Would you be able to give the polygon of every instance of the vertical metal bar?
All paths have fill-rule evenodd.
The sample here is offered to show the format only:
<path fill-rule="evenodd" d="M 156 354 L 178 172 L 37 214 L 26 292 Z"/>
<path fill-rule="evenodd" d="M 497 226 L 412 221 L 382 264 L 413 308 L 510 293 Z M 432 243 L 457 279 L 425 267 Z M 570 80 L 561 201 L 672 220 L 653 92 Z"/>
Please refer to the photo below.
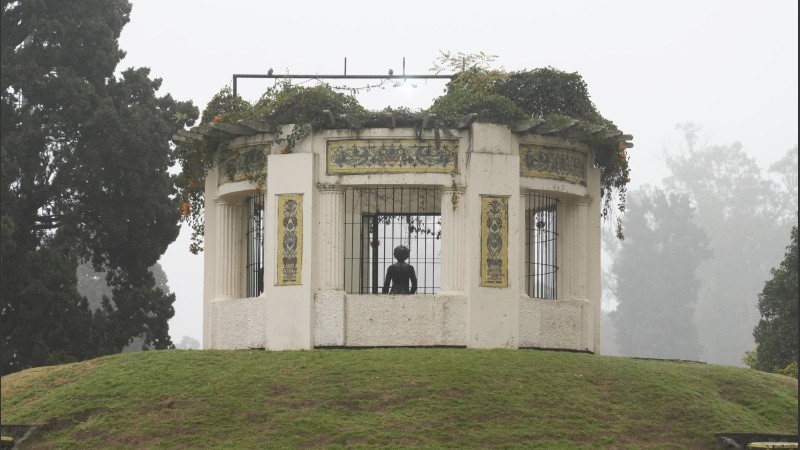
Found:
<path fill-rule="evenodd" d="M 368 245 L 369 235 L 369 229 L 366 217 L 362 211 L 360 215 L 361 220 L 360 224 L 359 247 L 359 293 L 365 293 L 369 291 L 364 288 L 368 288 L 369 278 L 365 272 L 368 271 L 368 246 L 365 252 L 364 243 Z"/>
<path fill-rule="evenodd" d="M 542 220 L 542 195 L 536 195 L 536 214 L 538 218 L 536 221 L 536 291 L 537 297 L 542 298 L 544 290 L 544 281 L 542 275 L 542 235 L 543 227 L 539 227 L 539 224 Z"/>
<path fill-rule="evenodd" d="M 536 195 L 537 220 L 536 225 L 537 234 L 536 238 L 537 244 L 536 250 L 537 272 L 537 297 L 542 298 L 542 265 L 541 267 L 542 259 L 542 228 L 539 227 L 539 223 L 542 219 L 541 214 L 541 196 Z"/>
<path fill-rule="evenodd" d="M 558 299 L 557 291 L 558 287 L 557 281 L 558 263 L 558 225 L 557 227 L 558 219 L 558 199 L 556 199 L 553 205 L 553 234 L 554 232 L 553 241 L 553 263 L 554 267 L 553 274 L 553 294 L 552 299 Z"/>
<path fill-rule="evenodd" d="M 529 198 L 530 208 L 530 224 L 531 222 L 530 237 L 531 242 L 529 250 L 530 256 L 529 268 L 530 272 L 531 296 L 534 297 L 536 296 L 535 290 L 536 286 L 535 269 L 535 239 L 536 237 L 535 232 L 536 228 L 535 217 L 535 196 L 531 193 Z"/>
<path fill-rule="evenodd" d="M 431 269 L 430 274 L 431 278 L 429 284 L 431 292 L 429 293 L 433 293 L 435 286 L 435 268 L 434 263 L 435 253 L 428 254 L 428 242 L 430 241 L 431 251 L 432 253 L 434 248 L 433 235 L 435 231 L 433 223 L 430 219 L 433 216 L 427 215 L 425 217 L 426 238 L 425 257 L 426 277 L 429 269 Z"/>
<path fill-rule="evenodd" d="M 525 195 L 525 208 L 524 212 L 525 216 L 525 230 L 524 228 L 525 236 L 525 284 L 526 282 L 525 290 L 528 296 L 532 296 L 530 289 L 531 284 L 530 281 L 530 220 L 530 196 L 527 192 Z"/>
<path fill-rule="evenodd" d="M 347 197 L 349 189 L 345 189 L 343 193 L 343 207 L 344 215 L 342 218 L 344 221 L 344 229 L 342 235 L 343 242 L 341 242 L 341 247 L 343 252 L 344 262 L 341 275 L 343 289 L 348 293 L 350 293 L 348 289 L 347 268 L 350 263 L 349 255 L 347 253 L 347 240 L 348 232 L 350 232 L 348 222 L 348 205 Z"/>
<path fill-rule="evenodd" d="M 429 294 L 433 292 L 433 275 L 430 271 L 432 262 L 432 256 L 430 253 L 432 244 L 430 240 L 431 238 L 430 234 L 432 229 L 430 222 L 431 198 L 431 187 L 426 186 L 421 189 L 421 198 L 424 203 L 420 208 L 420 212 L 416 220 L 421 225 L 422 233 L 422 249 L 418 256 L 417 260 L 421 267 L 425 278 L 425 285 L 421 293 Z"/>
<path fill-rule="evenodd" d="M 378 245 L 379 219 L 379 214 L 372 215 L 372 242 L 370 243 L 372 247 L 372 294 L 378 294 Z"/>
<path fill-rule="evenodd" d="M 260 264 L 260 240 L 261 236 L 260 229 L 260 217 L 255 210 L 258 206 L 258 198 L 257 196 L 254 205 L 252 224 L 254 228 L 254 235 L 250 243 L 253 248 L 254 258 L 252 272 L 251 288 L 254 295 L 252 296 L 257 296 L 261 293 L 259 289 L 258 278 L 258 272 Z"/>
<path fill-rule="evenodd" d="M 549 222 L 548 224 L 549 216 L 549 205 L 548 203 L 549 197 L 542 195 L 541 198 L 541 208 L 542 220 L 544 221 L 544 225 L 542 229 L 542 298 L 549 298 L 549 231 Z"/>
<path fill-rule="evenodd" d="M 247 222 L 246 241 L 247 245 L 246 250 L 246 282 L 245 297 L 251 297 L 252 292 L 251 285 L 252 275 L 251 271 L 252 271 L 253 250 L 252 246 L 253 216 L 252 218 L 253 205 L 252 196 L 247 198 L 245 206 L 247 217 L 246 224 Z"/>
<path fill-rule="evenodd" d="M 434 190 L 435 201 L 434 202 L 434 212 L 438 211 L 439 215 L 435 216 L 436 230 L 434 238 L 439 238 L 434 241 L 434 258 L 435 256 L 434 273 L 435 273 L 437 265 L 441 269 L 441 259 L 440 253 L 441 245 L 439 245 L 441 241 L 441 209 L 442 191 L 437 186 Z M 435 282 L 433 283 L 434 289 L 434 294 L 439 291 L 439 287 Z"/>
<path fill-rule="evenodd" d="M 533 196 L 534 205 L 533 216 L 533 247 L 533 258 L 532 256 L 534 267 L 534 296 L 538 298 L 540 297 L 539 288 L 540 279 L 539 278 L 539 245 L 538 210 L 539 206 L 538 197 L 535 193 Z"/>
<path fill-rule="evenodd" d="M 365 251 L 364 244 L 368 244 L 369 234 L 369 229 L 366 222 L 363 209 L 364 193 L 370 194 L 369 192 L 359 188 L 358 222 L 359 226 L 359 239 L 358 244 L 353 243 L 354 251 L 358 250 L 359 258 L 359 293 L 367 293 L 366 288 L 368 284 L 368 274 L 364 272 L 368 269 L 367 265 L 368 254 L 365 254 Z M 369 201 L 368 196 L 366 201 Z"/>
<path fill-rule="evenodd" d="M 534 194 L 529 194 L 530 212 L 530 221 L 531 225 L 530 236 L 531 241 L 529 250 L 530 256 L 530 269 L 531 296 L 536 298 L 536 276 L 535 272 L 536 268 L 536 252 L 535 254 L 536 246 L 536 199 Z"/>
<path fill-rule="evenodd" d="M 265 241 L 264 237 L 265 233 L 265 194 L 261 194 L 261 203 L 259 207 L 260 217 L 260 224 L 259 228 L 260 232 L 259 245 L 259 265 L 258 278 L 259 294 L 264 292 L 265 259 Z"/>
<path fill-rule="evenodd" d="M 426 279 L 426 284 L 425 289 L 423 293 L 427 293 L 429 287 L 432 287 L 432 283 L 428 284 L 427 282 L 428 268 L 428 260 L 429 256 L 428 251 L 428 242 L 429 238 L 428 233 L 429 229 L 429 225 L 427 220 L 428 216 L 427 215 L 419 218 L 423 221 L 425 228 L 423 235 L 423 255 L 422 264 Z M 429 188 L 425 187 L 424 190 L 424 197 L 426 201 L 425 209 L 427 214 L 427 203 L 429 191 Z"/>
<path fill-rule="evenodd" d="M 538 259 L 539 271 L 538 269 L 539 281 L 538 285 L 539 291 L 539 297 L 544 299 L 545 283 L 545 277 L 544 254 L 545 249 L 544 234 L 546 223 L 540 229 L 537 222 L 538 236 Z M 544 208 L 544 200 L 542 196 L 538 194 L 537 198 L 539 221 L 544 221 L 545 217 Z"/>
<path fill-rule="evenodd" d="M 248 297 L 253 297 L 258 295 L 256 281 L 257 276 L 256 272 L 258 263 L 258 256 L 256 244 L 258 237 L 258 217 L 256 209 L 258 202 L 258 196 L 257 194 L 253 196 L 249 206 L 250 217 L 248 221 L 249 225 L 252 229 L 252 233 L 248 240 L 249 240 L 250 253 L 252 251 L 252 258 L 249 262 L 251 265 L 249 272 L 250 272 L 250 279 L 248 283 L 249 294 Z"/>
<path fill-rule="evenodd" d="M 253 200 L 252 195 L 246 199 L 245 208 L 247 218 L 246 221 L 247 225 L 246 232 L 246 241 L 247 245 L 246 250 L 246 282 L 245 297 L 250 297 L 252 292 L 251 289 L 251 282 L 252 276 L 251 272 L 252 268 L 252 260 L 253 256 L 252 251 L 252 239 L 253 221 L 252 214 L 253 206 L 252 207 Z"/>
<path fill-rule="evenodd" d="M 548 232 L 549 226 L 547 222 L 549 218 L 548 213 L 548 197 L 540 194 L 541 210 L 542 220 L 544 221 L 544 225 L 541 230 L 541 242 L 542 256 L 541 260 L 542 274 L 542 281 L 541 285 L 542 291 L 542 298 L 548 298 L 549 269 L 548 265 L 549 259 L 548 250 L 549 252 Z"/>
<path fill-rule="evenodd" d="M 254 222 L 255 196 L 250 196 L 247 200 L 247 224 L 248 230 L 246 240 L 247 238 L 247 272 L 246 297 L 250 297 L 254 296 L 253 282 L 254 276 L 253 271 L 255 260 L 254 246 L 253 244 L 255 229 Z"/>
<path fill-rule="evenodd" d="M 352 293 L 352 269 L 350 272 L 350 278 L 348 281 L 348 267 L 351 267 L 352 261 L 352 253 L 348 253 L 347 241 L 349 235 L 352 241 L 352 235 L 353 231 L 350 223 L 351 211 L 352 205 L 348 201 L 348 194 L 350 194 L 350 188 L 345 188 L 343 194 L 344 222 L 344 229 L 342 235 L 342 247 L 345 259 L 342 269 L 342 275 L 343 287 L 346 293 Z"/>
<path fill-rule="evenodd" d="M 359 197 L 358 212 L 357 216 L 354 215 L 354 223 L 358 217 L 359 235 L 359 240 L 357 244 L 353 241 L 354 253 L 358 250 L 359 260 L 359 293 L 368 293 L 365 288 L 368 284 L 368 277 L 365 272 L 367 263 L 365 262 L 367 258 L 364 247 L 365 239 L 368 239 L 369 231 L 368 227 L 365 227 L 366 223 L 364 216 L 365 213 L 363 208 L 364 194 L 369 192 L 359 188 L 358 193 Z M 368 196 L 366 201 L 369 201 Z"/>
<path fill-rule="evenodd" d="M 384 284 L 385 282 L 385 274 L 389 265 L 393 264 L 394 232 L 395 225 L 393 216 L 389 215 L 384 215 L 383 251 L 383 255 L 381 269 L 381 273 L 384 277 Z M 388 187 L 384 186 L 383 189 L 384 213 L 393 213 L 395 205 L 395 187 L 392 185 L 391 198 L 391 208 L 389 205 L 389 196 Z"/>
<path fill-rule="evenodd" d="M 545 203 L 544 214 L 546 218 L 545 235 L 545 260 L 544 258 L 545 269 L 547 273 L 544 296 L 549 299 L 552 297 L 552 282 L 551 277 L 552 271 L 551 256 L 551 222 L 552 218 L 550 213 L 551 203 L 551 197 L 544 197 Z"/>

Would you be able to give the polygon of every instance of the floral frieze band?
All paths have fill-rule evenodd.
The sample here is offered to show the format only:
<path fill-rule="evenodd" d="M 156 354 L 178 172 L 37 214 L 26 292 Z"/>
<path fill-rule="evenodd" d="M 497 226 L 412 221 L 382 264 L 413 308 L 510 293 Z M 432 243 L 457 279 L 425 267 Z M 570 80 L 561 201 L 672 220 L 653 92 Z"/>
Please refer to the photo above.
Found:
<path fill-rule="evenodd" d="M 481 269 L 480 274 L 482 287 L 508 287 L 508 196 L 485 196 L 481 195 Z"/>
<path fill-rule="evenodd" d="M 416 139 L 355 139 L 351 140 L 331 140 L 327 142 L 327 174 L 402 173 L 455 173 L 457 169 L 458 139 L 442 139 L 438 148 L 435 140 L 431 139 L 420 140 Z"/>
<path fill-rule="evenodd" d="M 277 228 L 278 232 L 277 245 L 277 286 L 302 285 L 303 225 L 303 194 L 281 194 L 277 196 L 278 201 Z"/>
<path fill-rule="evenodd" d="M 238 170 L 233 174 L 226 173 L 226 167 L 220 165 L 219 169 L 218 186 L 228 183 L 248 180 L 252 180 L 256 174 L 246 170 L 257 166 L 255 160 L 261 160 L 263 165 L 263 172 L 266 177 L 267 171 L 267 160 L 265 155 L 268 150 L 267 146 L 263 144 L 257 144 L 255 145 L 250 145 L 227 150 L 230 152 L 237 152 L 234 157 L 228 156 L 227 160 L 232 163 L 234 168 L 238 166 Z"/>
<path fill-rule="evenodd" d="M 521 176 L 554 179 L 586 186 L 587 155 L 575 150 L 527 145 L 520 145 L 520 166 Z"/>

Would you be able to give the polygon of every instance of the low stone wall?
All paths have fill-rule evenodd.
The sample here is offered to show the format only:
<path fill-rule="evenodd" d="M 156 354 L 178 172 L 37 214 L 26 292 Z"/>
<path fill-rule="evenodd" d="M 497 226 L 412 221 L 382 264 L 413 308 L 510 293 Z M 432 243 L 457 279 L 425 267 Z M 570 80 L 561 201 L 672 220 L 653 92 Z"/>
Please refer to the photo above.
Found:
<path fill-rule="evenodd" d="M 370 295 L 338 294 L 328 291 L 320 291 L 315 298 L 315 318 L 314 343 L 315 347 L 334 346 L 370 347 L 389 346 L 466 346 L 466 297 L 454 295 Z"/>
<path fill-rule="evenodd" d="M 363 295 L 347 294 L 343 291 L 321 290 L 314 295 L 313 328 L 313 347 L 450 346 L 467 346 L 468 298 L 462 295 Z M 594 352 L 593 309 L 587 300 L 543 300 L 521 295 L 519 310 L 519 347 L 562 349 Z M 267 340 L 267 325 L 268 298 L 263 297 L 215 300 L 211 305 L 213 327 L 210 349 L 272 348 Z"/>
<path fill-rule="evenodd" d="M 251 298 L 214 300 L 211 304 L 212 327 L 210 348 L 221 349 L 266 348 L 266 297 L 254 297 Z"/>
<path fill-rule="evenodd" d="M 523 294 L 520 299 L 520 347 L 526 347 L 594 351 L 593 315 L 592 306 L 588 301 L 579 299 L 567 300 L 548 300 L 531 298 Z"/>

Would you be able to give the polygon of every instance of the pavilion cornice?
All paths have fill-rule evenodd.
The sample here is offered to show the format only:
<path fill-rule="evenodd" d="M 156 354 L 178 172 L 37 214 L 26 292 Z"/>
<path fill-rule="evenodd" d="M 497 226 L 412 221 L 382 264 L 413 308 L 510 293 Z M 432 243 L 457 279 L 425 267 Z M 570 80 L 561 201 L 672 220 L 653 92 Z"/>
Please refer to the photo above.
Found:
<path fill-rule="evenodd" d="M 631 148 L 635 145 L 631 141 L 634 137 L 630 134 L 626 134 L 614 127 L 595 124 L 588 124 L 575 119 L 553 122 L 542 118 L 534 117 L 527 119 L 513 122 L 509 126 L 512 132 L 516 134 L 528 134 L 560 137 L 581 142 L 587 142 L 591 140 L 607 140 L 618 143 L 626 148 Z M 210 133 L 219 133 L 231 138 L 276 132 L 278 126 L 266 120 L 240 120 L 235 123 L 209 123 L 193 127 L 188 130 L 180 130 L 171 138 L 175 141 L 201 140 Z M 358 118 L 341 113 L 337 118 L 327 109 L 321 112 L 328 117 L 330 129 L 345 129 L 358 130 L 363 128 Z M 454 137 L 448 126 L 442 124 L 435 114 L 428 114 L 421 120 L 420 129 L 442 129 L 446 137 Z M 468 129 L 477 118 L 477 113 L 472 113 L 464 116 L 455 123 L 455 128 L 461 130 Z M 396 124 L 394 113 L 387 113 L 387 128 L 395 128 Z"/>

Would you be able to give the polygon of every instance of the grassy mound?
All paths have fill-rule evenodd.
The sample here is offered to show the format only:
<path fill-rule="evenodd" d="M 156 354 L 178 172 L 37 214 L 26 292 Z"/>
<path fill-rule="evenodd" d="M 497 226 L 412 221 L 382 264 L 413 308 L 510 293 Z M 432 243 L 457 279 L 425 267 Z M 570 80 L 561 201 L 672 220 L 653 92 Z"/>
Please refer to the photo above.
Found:
<path fill-rule="evenodd" d="M 25 443 L 27 448 L 186 448 L 211 447 L 254 448 L 373 446 L 478 447 L 514 446 L 553 448 L 644 447 L 713 448 L 715 432 L 797 433 L 797 379 L 743 369 L 695 363 L 630 359 L 564 352 L 444 349 L 376 349 L 281 352 L 253 351 L 164 351 L 122 354 L 74 364 L 25 370 L 2 378 L 2 424 L 41 424 Z"/>

